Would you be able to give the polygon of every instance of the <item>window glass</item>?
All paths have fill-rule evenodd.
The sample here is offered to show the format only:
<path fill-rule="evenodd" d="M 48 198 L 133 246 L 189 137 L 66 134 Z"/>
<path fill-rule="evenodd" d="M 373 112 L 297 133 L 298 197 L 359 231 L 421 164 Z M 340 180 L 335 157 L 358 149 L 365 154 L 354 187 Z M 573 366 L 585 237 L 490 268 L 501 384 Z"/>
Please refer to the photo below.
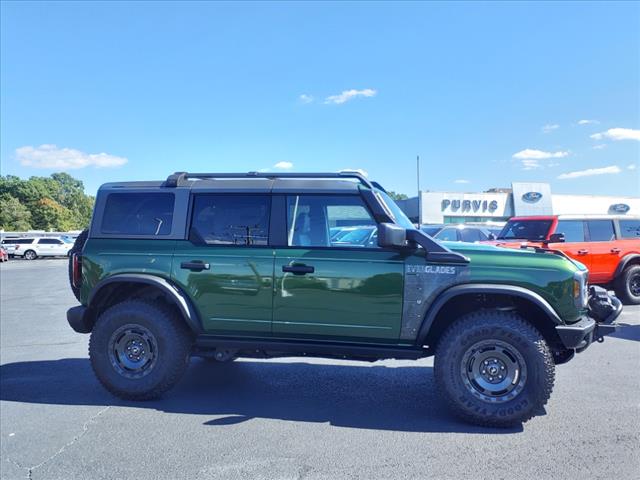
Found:
<path fill-rule="evenodd" d="M 461 241 L 466 242 L 476 242 L 486 240 L 487 236 L 482 233 L 479 229 L 473 228 L 465 228 L 460 231 Z"/>
<path fill-rule="evenodd" d="M 640 238 L 640 220 L 620 220 L 619 222 L 621 234 L 622 238 Z"/>
<path fill-rule="evenodd" d="M 173 193 L 110 193 L 107 198 L 102 220 L 101 232 L 105 234 L 140 235 L 169 235 L 171 231 L 173 215 L 174 197 Z"/>
<path fill-rule="evenodd" d="M 13 240 L 12 243 L 17 244 L 29 244 L 33 243 L 34 239 L 15 239 L 17 240 Z"/>
<path fill-rule="evenodd" d="M 438 239 L 438 240 L 445 241 L 458 241 L 457 233 L 457 229 L 455 228 L 444 228 L 434 237 Z"/>
<path fill-rule="evenodd" d="M 41 244 L 58 244 L 62 243 L 62 242 L 56 239 L 45 238 L 41 238 L 38 243 Z"/>
<path fill-rule="evenodd" d="M 562 233 L 565 238 L 565 242 L 585 242 L 584 231 L 584 226 L 583 221 L 579 220 L 559 220 L 556 228 L 555 233 Z"/>
<path fill-rule="evenodd" d="M 195 197 L 190 237 L 192 241 L 214 245 L 224 245 L 261 246 L 268 245 L 268 235 L 270 211 L 270 195 L 255 195 L 213 194 L 211 195 L 199 195 Z"/>
<path fill-rule="evenodd" d="M 552 222 L 551 220 L 514 220 L 507 223 L 498 237 L 500 239 L 529 240 L 534 241 L 544 240 L 546 237 Z"/>
<path fill-rule="evenodd" d="M 588 220 L 587 222 L 589 233 L 590 241 L 608 241 L 615 240 L 615 235 L 613 226 L 613 222 L 610 220 Z"/>
<path fill-rule="evenodd" d="M 287 227 L 288 245 L 293 246 L 340 247 L 360 247 L 377 248 L 377 225 L 359 196 L 352 196 L 292 195 L 287 197 Z"/>

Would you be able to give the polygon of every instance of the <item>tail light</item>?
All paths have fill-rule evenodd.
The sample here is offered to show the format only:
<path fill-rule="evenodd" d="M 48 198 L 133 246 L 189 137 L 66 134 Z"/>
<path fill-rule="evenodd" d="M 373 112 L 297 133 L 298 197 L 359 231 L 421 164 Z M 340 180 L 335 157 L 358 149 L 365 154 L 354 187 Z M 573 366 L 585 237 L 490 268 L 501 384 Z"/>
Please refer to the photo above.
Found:
<path fill-rule="evenodd" d="M 82 280 L 82 256 L 75 252 L 72 256 L 72 283 L 75 288 L 79 288 L 81 284 Z"/>

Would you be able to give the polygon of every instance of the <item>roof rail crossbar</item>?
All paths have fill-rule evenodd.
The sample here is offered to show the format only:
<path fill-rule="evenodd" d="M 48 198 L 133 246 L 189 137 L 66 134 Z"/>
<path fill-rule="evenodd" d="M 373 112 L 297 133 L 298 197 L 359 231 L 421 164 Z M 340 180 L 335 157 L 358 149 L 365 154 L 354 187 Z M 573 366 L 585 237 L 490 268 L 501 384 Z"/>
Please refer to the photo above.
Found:
<path fill-rule="evenodd" d="M 162 186 L 169 187 L 176 187 L 184 185 L 190 179 L 219 179 L 242 178 L 264 178 L 268 179 L 283 178 L 295 178 L 299 179 L 314 178 L 354 178 L 359 180 L 361 184 L 369 188 L 373 189 L 374 185 L 365 177 L 360 172 L 350 172 L 308 173 L 293 173 L 289 172 L 285 173 L 263 172 L 229 173 L 204 173 L 176 172 L 168 177 Z"/>

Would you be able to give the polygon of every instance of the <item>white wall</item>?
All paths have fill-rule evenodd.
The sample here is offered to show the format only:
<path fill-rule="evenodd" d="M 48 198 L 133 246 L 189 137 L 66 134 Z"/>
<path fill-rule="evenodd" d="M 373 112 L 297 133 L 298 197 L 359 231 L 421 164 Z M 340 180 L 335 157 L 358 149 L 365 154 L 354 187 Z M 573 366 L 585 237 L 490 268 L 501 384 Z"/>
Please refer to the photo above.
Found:
<path fill-rule="evenodd" d="M 610 207 L 615 204 L 624 204 L 629 205 L 630 209 L 626 214 L 640 216 L 640 198 L 636 197 L 620 197 L 602 196 L 580 195 L 552 195 L 552 204 L 554 214 L 610 214 L 617 213 L 610 210 Z"/>

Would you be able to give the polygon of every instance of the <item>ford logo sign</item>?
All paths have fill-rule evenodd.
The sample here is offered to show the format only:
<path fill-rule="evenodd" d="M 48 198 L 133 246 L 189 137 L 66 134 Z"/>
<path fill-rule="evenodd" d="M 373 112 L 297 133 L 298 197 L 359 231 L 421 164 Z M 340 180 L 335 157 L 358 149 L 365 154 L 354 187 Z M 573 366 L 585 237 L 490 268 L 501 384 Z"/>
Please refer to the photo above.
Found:
<path fill-rule="evenodd" d="M 524 194 L 523 193 L 522 198 L 525 202 L 532 203 L 538 202 L 542 197 L 542 193 L 538 192 L 528 192 Z"/>
<path fill-rule="evenodd" d="M 626 213 L 630 210 L 630 206 L 626 204 L 621 203 L 619 204 L 615 204 L 611 205 L 610 210 L 616 213 Z"/>

